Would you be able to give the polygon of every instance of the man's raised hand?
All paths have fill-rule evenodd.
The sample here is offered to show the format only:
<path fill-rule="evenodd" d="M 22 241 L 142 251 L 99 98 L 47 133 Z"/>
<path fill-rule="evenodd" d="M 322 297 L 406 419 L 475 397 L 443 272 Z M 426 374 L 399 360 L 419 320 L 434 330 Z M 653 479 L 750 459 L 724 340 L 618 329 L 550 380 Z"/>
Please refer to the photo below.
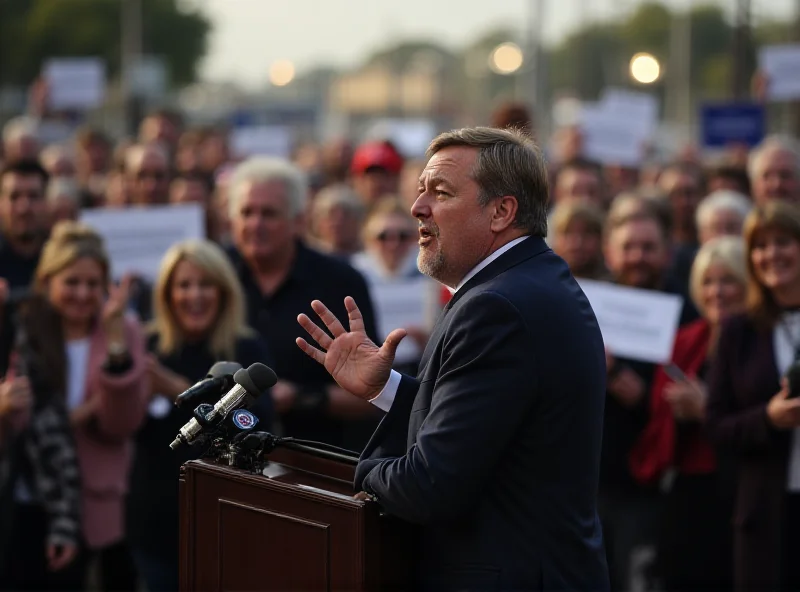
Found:
<path fill-rule="evenodd" d="M 344 302 L 348 314 L 350 330 L 346 330 L 332 312 L 321 302 L 316 300 L 311 303 L 312 308 L 327 328 L 330 334 L 315 323 L 305 314 L 298 315 L 298 321 L 320 348 L 314 347 L 302 338 L 297 338 L 296 343 L 309 356 L 324 366 L 338 384 L 347 391 L 365 400 L 373 399 L 381 392 L 389 378 L 397 347 L 406 334 L 405 329 L 396 329 L 389 334 L 381 347 L 372 342 L 366 334 L 362 316 L 353 298 L 347 296 Z"/>

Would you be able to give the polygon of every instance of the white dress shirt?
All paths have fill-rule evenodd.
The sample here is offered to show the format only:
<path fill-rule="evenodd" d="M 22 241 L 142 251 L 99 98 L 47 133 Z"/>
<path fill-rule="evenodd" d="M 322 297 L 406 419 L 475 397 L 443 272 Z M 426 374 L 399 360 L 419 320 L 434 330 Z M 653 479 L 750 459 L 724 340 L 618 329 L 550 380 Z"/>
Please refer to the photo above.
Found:
<path fill-rule="evenodd" d="M 504 245 L 477 264 L 471 271 L 467 273 L 455 289 L 449 288 L 452 294 L 456 293 L 471 279 L 479 272 L 505 253 L 529 237 L 526 235 L 511 241 Z M 385 412 L 388 412 L 395 398 L 401 379 L 401 374 L 392 369 L 389 379 L 380 394 L 369 401 L 374 405 Z"/>

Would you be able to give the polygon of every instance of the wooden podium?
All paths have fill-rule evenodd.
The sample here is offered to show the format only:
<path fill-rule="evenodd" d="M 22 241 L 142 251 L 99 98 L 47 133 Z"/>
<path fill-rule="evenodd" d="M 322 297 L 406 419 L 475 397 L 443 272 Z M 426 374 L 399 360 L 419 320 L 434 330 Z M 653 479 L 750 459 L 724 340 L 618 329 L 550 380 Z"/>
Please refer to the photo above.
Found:
<path fill-rule="evenodd" d="M 413 531 L 412 525 L 382 514 L 376 503 L 353 500 L 354 465 L 292 450 L 276 449 L 268 455 L 269 462 L 260 475 L 204 460 L 189 461 L 182 468 L 180 484 L 180 591 L 299 591 L 346 590 L 350 591 L 411 590 Z"/>

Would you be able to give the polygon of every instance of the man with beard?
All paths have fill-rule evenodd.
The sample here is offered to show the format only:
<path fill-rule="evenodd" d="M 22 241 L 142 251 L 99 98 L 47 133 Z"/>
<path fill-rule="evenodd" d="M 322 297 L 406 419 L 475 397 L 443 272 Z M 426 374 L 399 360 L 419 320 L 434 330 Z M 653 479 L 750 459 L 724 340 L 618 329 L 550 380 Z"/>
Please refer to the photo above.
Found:
<path fill-rule="evenodd" d="M 9 163 L 0 170 L 0 376 L 6 372 L 9 354 L 11 322 L 14 314 L 13 303 L 15 294 L 25 291 L 31 283 L 42 247 L 47 237 L 47 204 L 45 198 L 48 175 L 42 166 L 35 160 L 22 160 Z"/>
<path fill-rule="evenodd" d="M 5 280 L 10 290 L 26 288 L 30 283 L 37 264 L 41 248 L 47 236 L 47 206 L 45 198 L 48 175 L 44 169 L 37 161 L 24 160 L 9 163 L 0 172 L 0 277 Z"/>
<path fill-rule="evenodd" d="M 599 500 L 613 589 L 626 590 L 631 588 L 631 556 L 636 548 L 648 545 L 654 539 L 659 506 L 659 492 L 657 488 L 648 489 L 637 484 L 629 471 L 628 460 L 630 449 L 645 426 L 649 413 L 651 383 L 655 364 L 607 356 L 607 398 L 605 408 Z M 658 205 L 640 197 L 638 203 L 612 209 L 607 222 L 604 250 L 607 266 L 616 284 L 642 289 L 681 293 L 667 284 L 667 272 L 670 261 L 669 231 Z M 685 313 L 686 318 L 691 319 L 691 313 Z"/>
<path fill-rule="evenodd" d="M 360 311 L 353 298 L 346 299 L 349 332 L 319 300 L 311 304 L 330 334 L 302 314 L 298 320 L 320 349 L 299 338 L 299 347 L 327 369 L 342 387 L 387 412 L 361 457 L 354 480 L 359 499 L 374 499 L 390 514 L 420 525 L 415 589 L 436 591 L 463 590 L 607 590 L 608 582 L 596 498 L 605 385 L 605 364 L 602 339 L 591 307 L 565 263 L 546 246 L 548 183 L 543 156 L 521 132 L 475 127 L 441 134 L 431 142 L 412 212 L 419 222 L 419 270 L 455 291 L 432 332 L 416 379 L 390 370 L 405 329 L 396 329 L 379 348 L 366 336 Z"/>

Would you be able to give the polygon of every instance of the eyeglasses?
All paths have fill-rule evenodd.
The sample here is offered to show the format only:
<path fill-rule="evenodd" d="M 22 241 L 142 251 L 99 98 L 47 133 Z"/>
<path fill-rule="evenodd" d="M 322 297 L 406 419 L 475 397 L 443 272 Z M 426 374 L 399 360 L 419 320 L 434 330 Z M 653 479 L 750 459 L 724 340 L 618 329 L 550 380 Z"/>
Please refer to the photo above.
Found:
<path fill-rule="evenodd" d="M 409 231 L 403 230 L 399 231 L 385 230 L 376 235 L 376 239 L 381 242 L 387 242 L 391 240 L 396 240 L 400 242 L 404 242 L 410 240 L 414 235 Z"/>

